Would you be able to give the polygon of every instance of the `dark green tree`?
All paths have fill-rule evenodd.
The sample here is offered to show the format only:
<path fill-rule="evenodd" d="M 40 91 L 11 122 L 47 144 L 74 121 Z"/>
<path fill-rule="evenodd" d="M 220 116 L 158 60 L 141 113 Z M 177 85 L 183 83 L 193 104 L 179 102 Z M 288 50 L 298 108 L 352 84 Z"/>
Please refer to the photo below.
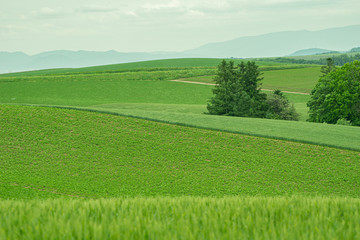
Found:
<path fill-rule="evenodd" d="M 266 103 L 266 94 L 260 92 L 260 88 L 261 74 L 255 62 L 240 63 L 236 68 L 233 61 L 227 62 L 224 59 L 218 67 L 218 72 L 215 78 L 216 85 L 213 91 L 214 96 L 210 100 L 210 102 L 207 107 L 209 114 L 233 116 L 252 117 L 266 117 L 266 114 L 268 107 Z"/>
<path fill-rule="evenodd" d="M 344 66 L 320 78 L 319 81 L 311 93 L 311 98 L 307 104 L 309 108 L 309 121 L 314 122 L 322 122 L 334 124 L 338 122 L 343 122 L 344 120 L 353 123 L 351 124 L 360 126 L 360 61 L 353 61 L 355 62 L 345 64 Z"/>
<path fill-rule="evenodd" d="M 334 62 L 332 58 L 327 58 L 326 60 L 327 64 L 326 65 L 321 67 L 321 73 L 323 73 L 323 77 L 324 76 L 336 70 L 336 68 L 334 64 Z"/>
<path fill-rule="evenodd" d="M 224 59 L 218 67 L 218 71 L 216 76 L 214 80 L 215 80 L 216 85 L 213 91 L 214 97 L 212 97 L 210 102 L 207 107 L 210 114 L 219 115 L 231 115 L 234 100 L 234 96 L 236 92 L 236 72 L 233 61 L 230 61 L 228 64 Z"/>

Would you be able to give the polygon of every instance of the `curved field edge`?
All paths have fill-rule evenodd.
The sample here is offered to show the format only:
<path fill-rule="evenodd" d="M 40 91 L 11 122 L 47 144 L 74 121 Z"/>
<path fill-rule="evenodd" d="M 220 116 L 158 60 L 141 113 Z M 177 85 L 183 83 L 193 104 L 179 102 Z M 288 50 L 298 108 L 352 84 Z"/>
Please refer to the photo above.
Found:
<path fill-rule="evenodd" d="M 57 106 L 51 105 L 20 104 L 18 105 L 48 107 L 56 108 L 95 112 L 141 119 L 178 125 L 225 132 L 241 134 L 260 137 L 304 143 L 350 150 L 356 151 L 360 151 L 360 127 L 324 124 L 304 122 L 266 119 L 249 118 L 218 116 L 203 114 L 182 113 L 144 110 L 144 109 L 129 108 L 129 104 L 107 104 L 88 107 Z M 12 104 L 2 104 L 5 105 L 14 105 Z"/>
<path fill-rule="evenodd" d="M 213 198 L 185 197 L 127 198 L 88 200 L 66 200 L 62 199 L 52 200 L 8 201 L 0 201 L 0 239 L 56 239 L 60 237 L 64 239 L 321 239 L 360 239 L 360 200 L 351 198 L 298 197 L 235 197 Z"/>
<path fill-rule="evenodd" d="M 0 105 L 0 171 L 0 198 L 10 199 L 58 197 L 84 197 L 89 198 L 131 196 L 207 196 L 258 195 L 271 196 L 301 194 L 308 195 L 345 196 L 359 197 L 360 180 L 358 176 L 360 169 L 360 156 L 359 152 L 237 134 L 193 128 L 138 119 L 91 112 L 70 110 L 66 109 Z"/>

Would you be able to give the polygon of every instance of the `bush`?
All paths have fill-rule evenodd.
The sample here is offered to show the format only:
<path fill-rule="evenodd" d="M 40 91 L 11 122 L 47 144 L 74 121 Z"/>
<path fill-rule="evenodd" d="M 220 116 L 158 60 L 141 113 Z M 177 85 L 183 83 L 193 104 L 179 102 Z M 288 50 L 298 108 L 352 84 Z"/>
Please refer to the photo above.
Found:
<path fill-rule="evenodd" d="M 352 126 L 352 123 L 350 121 L 343 118 L 341 119 L 339 119 L 336 124 L 339 125 Z"/>
<path fill-rule="evenodd" d="M 286 98 L 280 90 L 275 90 L 272 94 L 267 97 L 267 101 L 268 109 L 267 118 L 275 119 L 290 120 L 299 120 L 299 115 L 296 111 L 294 105 L 289 103 L 288 99 Z"/>

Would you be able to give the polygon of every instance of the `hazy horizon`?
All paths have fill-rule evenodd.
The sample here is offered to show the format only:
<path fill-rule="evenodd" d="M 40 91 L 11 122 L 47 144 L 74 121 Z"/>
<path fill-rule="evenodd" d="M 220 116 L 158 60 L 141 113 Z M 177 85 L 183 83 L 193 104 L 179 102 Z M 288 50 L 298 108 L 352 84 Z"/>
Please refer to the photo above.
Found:
<path fill-rule="evenodd" d="M 113 0 L 108 0 L 103 3 L 92 0 L 81 0 L 77 1 L 63 0 L 56 0 L 49 2 L 44 2 L 40 0 L 33 1 L 20 4 L 15 1 L 3 3 L 0 12 L 0 51 L 14 52 L 19 51 L 32 55 L 40 52 L 56 50 L 71 50 L 104 51 L 115 50 L 121 52 L 146 52 L 169 51 L 177 52 L 192 49 L 208 43 L 226 41 L 240 37 L 260 35 L 273 32 L 307 30 L 312 31 L 360 24 L 358 13 L 360 2 L 355 0 L 345 1 L 311 0 L 272 0 L 264 2 L 257 0 L 211 0 L 205 1 L 175 0 L 167 1 L 125 0 L 120 2 Z"/>

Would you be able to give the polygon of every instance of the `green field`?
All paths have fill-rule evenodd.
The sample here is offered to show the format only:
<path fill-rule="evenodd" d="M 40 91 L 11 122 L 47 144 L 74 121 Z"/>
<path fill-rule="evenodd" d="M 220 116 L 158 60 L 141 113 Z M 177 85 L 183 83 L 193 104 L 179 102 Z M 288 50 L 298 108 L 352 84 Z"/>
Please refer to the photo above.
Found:
<path fill-rule="evenodd" d="M 127 198 L 92 200 L 5 201 L 0 202 L 0 239 L 58 239 L 61 235 L 61 239 L 257 239 L 318 239 L 322 240 L 335 239 L 360 239 L 360 229 L 359 225 L 360 217 L 360 199 L 342 198 L 329 198 L 317 197 L 313 198 L 295 197 L 276 197 L 272 198 L 258 197 L 237 197 L 215 198 L 182 197 L 178 198 L 162 197 L 154 198 Z"/>
<path fill-rule="evenodd" d="M 306 103 L 309 99 L 309 95 L 291 94 L 285 94 L 295 106 L 300 114 L 300 118 L 303 122 L 279 121 L 259 119 L 221 117 L 205 115 L 207 102 L 211 98 L 213 86 L 166 81 L 186 76 L 204 74 L 202 70 L 189 68 L 185 70 L 147 71 L 141 71 L 114 73 L 74 74 L 43 75 L 38 76 L 0 77 L 0 103 L 16 104 L 29 104 L 67 106 L 98 110 L 143 118 L 193 126 L 234 132 L 280 139 L 285 139 L 351 149 L 360 149 L 358 144 L 359 128 L 308 123 L 303 121 L 307 120 L 307 110 Z M 283 83 L 287 90 L 292 90 L 289 83 L 285 81 L 291 72 L 300 73 L 306 76 L 306 72 L 309 68 L 312 72 L 308 76 L 318 73 L 312 69 L 307 67 L 288 70 L 275 70 L 264 73 L 279 77 L 283 81 L 274 81 L 278 78 L 273 77 L 274 87 Z M 287 75 L 281 74 L 285 71 Z"/>
<path fill-rule="evenodd" d="M 207 69 L 211 72 L 215 73 L 216 68 L 223 59 L 209 58 L 186 58 L 184 59 L 176 59 L 158 60 L 139 62 L 118 64 L 92 67 L 80 68 L 49 69 L 45 70 L 4 74 L 2 76 L 35 76 L 48 75 L 71 74 L 85 74 L 108 73 L 131 72 L 136 72 L 144 70 L 147 71 L 151 70 L 152 71 L 180 70 L 189 69 L 195 70 L 198 69 Z M 313 65 L 291 64 L 286 64 L 267 61 L 261 60 L 263 61 L 258 62 L 261 70 L 264 71 L 284 69 L 292 69 L 308 67 Z M 244 60 L 229 59 L 234 61 L 236 65 L 237 64 Z"/>
<path fill-rule="evenodd" d="M 360 182 L 358 175 L 360 168 L 360 157 L 358 152 L 298 143 L 242 135 L 173 125 L 105 114 L 62 109 L 18 106 L 1 106 L 1 143 L 0 154 L 2 173 L 0 180 L 2 189 L 12 189 L 12 191 L 0 191 L 2 198 L 22 198 L 21 192 L 26 188 L 43 192 L 53 193 L 53 197 L 70 195 L 90 197 L 151 196 L 180 196 L 185 195 L 204 196 L 251 195 L 273 196 L 299 194 L 316 194 L 359 197 Z"/>
<path fill-rule="evenodd" d="M 199 82 L 212 82 L 220 59 L 174 59 L 75 69 L 58 69 L 0 75 L 0 239 L 59 239 L 121 239 L 359 239 L 360 193 L 360 127 L 307 123 L 307 103 L 309 95 L 285 93 L 301 115 L 301 122 L 217 116 L 204 114 L 213 86 L 169 81 L 177 79 Z M 260 67 L 264 72 L 263 88 L 309 93 L 318 80 L 320 66 L 297 65 L 261 62 Z"/>
<path fill-rule="evenodd" d="M 320 76 L 320 66 L 314 67 L 307 67 L 295 69 L 282 69 L 278 70 L 264 71 L 262 86 L 263 89 L 267 89 L 274 90 L 278 89 L 283 91 L 287 91 L 305 93 L 310 93 L 316 84 Z M 208 76 L 203 76 L 193 77 L 181 79 L 182 81 L 197 82 L 209 83 L 214 84 L 214 79 L 215 75 Z"/>

